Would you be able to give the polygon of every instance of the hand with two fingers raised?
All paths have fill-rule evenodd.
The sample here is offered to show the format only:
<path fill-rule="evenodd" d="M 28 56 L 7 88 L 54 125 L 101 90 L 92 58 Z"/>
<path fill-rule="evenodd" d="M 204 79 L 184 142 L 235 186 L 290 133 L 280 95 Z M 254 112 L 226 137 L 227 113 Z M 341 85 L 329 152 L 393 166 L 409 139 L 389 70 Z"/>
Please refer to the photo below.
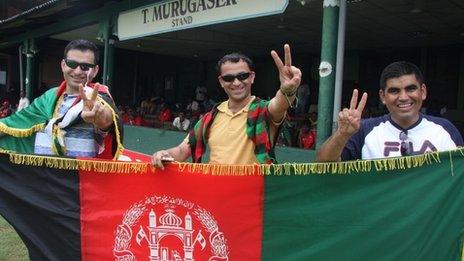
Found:
<path fill-rule="evenodd" d="M 91 123 L 99 129 L 104 130 L 108 129 L 113 123 L 113 119 L 111 110 L 102 102 L 97 100 L 98 94 L 98 89 L 102 86 L 98 83 L 96 83 L 90 95 L 88 95 L 84 92 L 84 88 L 82 84 L 79 85 L 79 90 L 80 96 L 83 102 L 83 108 L 81 114 L 82 119 L 87 123 Z"/>
<path fill-rule="evenodd" d="M 337 131 L 339 135 L 348 138 L 355 134 L 360 128 L 361 124 L 361 116 L 367 101 L 367 93 L 363 93 L 363 94 L 358 104 L 358 90 L 354 89 L 351 99 L 349 108 L 345 108 L 339 112 L 338 123 L 338 127 Z"/>
<path fill-rule="evenodd" d="M 296 91 L 300 84 L 302 75 L 300 69 L 292 65 L 292 60 L 290 47 L 287 43 L 284 46 L 284 63 L 275 51 L 271 51 L 271 55 L 279 72 L 280 85 L 280 89 L 284 95 L 289 96 L 293 96 L 296 92 Z"/>
<path fill-rule="evenodd" d="M 356 88 L 353 92 L 349 108 L 344 108 L 339 114 L 337 131 L 325 141 L 317 151 L 315 162 L 333 162 L 341 160 L 342 151 L 351 137 L 357 132 L 358 132 L 361 126 L 361 117 L 362 113 L 367 101 L 367 93 L 363 93 L 363 94 L 358 104 L 358 91 Z"/>

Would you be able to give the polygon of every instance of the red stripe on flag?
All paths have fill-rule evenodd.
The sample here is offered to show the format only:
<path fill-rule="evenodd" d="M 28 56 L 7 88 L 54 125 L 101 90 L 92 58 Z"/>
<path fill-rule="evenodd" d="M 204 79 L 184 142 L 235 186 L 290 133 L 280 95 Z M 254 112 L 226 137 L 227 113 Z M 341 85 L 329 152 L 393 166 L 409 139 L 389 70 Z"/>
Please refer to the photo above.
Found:
<path fill-rule="evenodd" d="M 261 260 L 263 200 L 263 176 L 216 176 L 179 172 L 177 165 L 170 165 L 163 171 L 157 170 L 155 174 L 151 170 L 142 174 L 108 174 L 85 172 L 80 172 L 81 225 L 82 260 L 113 260 L 134 257 L 138 260 L 147 260 L 151 257 L 166 258 L 172 261 L 179 257 L 200 260 L 207 260 L 212 257 L 216 260 Z"/>

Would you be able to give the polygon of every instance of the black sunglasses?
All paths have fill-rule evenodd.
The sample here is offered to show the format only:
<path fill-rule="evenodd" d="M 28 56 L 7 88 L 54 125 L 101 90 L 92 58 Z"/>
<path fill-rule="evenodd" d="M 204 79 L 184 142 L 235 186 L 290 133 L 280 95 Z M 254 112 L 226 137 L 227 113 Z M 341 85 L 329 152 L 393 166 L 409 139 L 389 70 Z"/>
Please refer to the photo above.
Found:
<path fill-rule="evenodd" d="M 400 151 L 402 156 L 409 156 L 413 154 L 413 148 L 412 143 L 409 139 L 407 133 L 407 131 L 403 131 L 399 133 L 399 138 L 401 142 L 400 145 Z"/>
<path fill-rule="evenodd" d="M 67 59 L 64 59 L 66 65 L 72 69 L 76 69 L 79 66 L 82 71 L 87 71 L 91 68 L 94 68 L 95 66 L 95 64 L 84 63 L 80 63 L 76 61 L 69 59 L 65 58 Z"/>
<path fill-rule="evenodd" d="M 222 79 L 226 82 L 232 82 L 236 79 L 240 80 L 238 81 L 243 81 L 249 78 L 249 77 L 251 73 L 249 72 L 243 72 L 236 75 L 229 75 L 231 74 L 221 76 Z"/>

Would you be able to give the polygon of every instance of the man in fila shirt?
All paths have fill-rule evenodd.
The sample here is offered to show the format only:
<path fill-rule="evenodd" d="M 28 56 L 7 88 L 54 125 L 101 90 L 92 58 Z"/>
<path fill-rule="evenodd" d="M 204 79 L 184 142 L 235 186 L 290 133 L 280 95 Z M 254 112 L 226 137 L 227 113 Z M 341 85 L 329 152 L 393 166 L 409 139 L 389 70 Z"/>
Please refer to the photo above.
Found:
<path fill-rule="evenodd" d="M 442 151 L 451 150 L 463 145 L 463 139 L 456 127 L 446 119 L 427 115 L 420 113 L 421 106 L 427 95 L 427 88 L 423 81 L 423 75 L 416 65 L 408 62 L 400 61 L 388 65 L 381 74 L 379 95 L 382 102 L 388 109 L 389 114 L 380 117 L 361 120 L 361 115 L 367 100 L 367 93 L 364 93 L 358 104 L 358 90 L 354 89 L 349 108 L 345 108 L 339 113 L 338 128 L 334 134 L 325 142 L 317 152 L 316 161 L 321 162 L 362 159 L 371 159 L 402 156 L 416 155 L 434 151 Z"/>

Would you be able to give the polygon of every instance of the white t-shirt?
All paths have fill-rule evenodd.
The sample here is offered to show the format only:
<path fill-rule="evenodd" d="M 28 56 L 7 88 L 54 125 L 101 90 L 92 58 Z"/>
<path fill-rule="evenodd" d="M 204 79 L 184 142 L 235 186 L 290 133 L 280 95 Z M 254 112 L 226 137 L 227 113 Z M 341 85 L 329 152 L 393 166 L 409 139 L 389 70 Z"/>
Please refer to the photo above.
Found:
<path fill-rule="evenodd" d="M 180 117 L 176 117 L 173 122 L 173 126 L 182 131 L 187 131 L 190 124 L 190 121 L 187 119 L 185 117 L 183 122 L 180 122 Z"/>
<path fill-rule="evenodd" d="M 411 148 L 411 155 L 415 155 L 422 154 L 433 151 L 442 151 L 451 150 L 464 145 L 463 139 L 459 132 L 453 124 L 447 120 L 443 118 L 420 114 L 420 117 L 417 123 L 407 129 L 403 129 L 394 122 L 388 114 L 380 117 L 365 119 L 362 122 L 360 130 L 350 138 L 343 151 L 341 156 L 342 160 L 371 159 L 393 157 L 401 156 L 401 147 L 400 132 L 406 133 L 408 140 L 408 144 Z"/>
<path fill-rule="evenodd" d="M 29 106 L 30 103 L 27 97 L 22 97 L 24 98 L 20 98 L 17 109 L 17 111 L 19 111 L 23 109 L 28 106 Z"/>

